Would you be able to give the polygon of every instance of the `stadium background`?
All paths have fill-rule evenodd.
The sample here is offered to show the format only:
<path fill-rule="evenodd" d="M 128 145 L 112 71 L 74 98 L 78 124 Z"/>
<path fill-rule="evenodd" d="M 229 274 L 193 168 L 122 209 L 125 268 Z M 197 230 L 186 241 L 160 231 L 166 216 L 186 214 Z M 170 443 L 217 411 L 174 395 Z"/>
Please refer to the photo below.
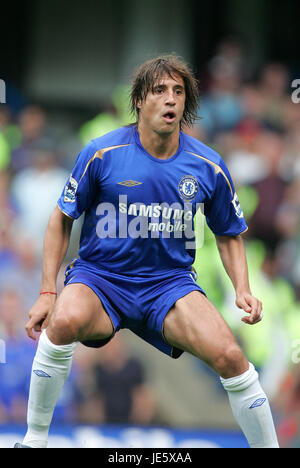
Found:
<path fill-rule="evenodd" d="M 292 81 L 300 78 L 300 66 L 297 33 L 300 3 L 292 0 L 278 1 L 265 0 L 159 1 L 60 1 L 42 2 L 25 0 L 17 6 L 8 2 L 1 5 L 2 26 L 0 32 L 0 78 L 6 82 L 6 105 L 0 103 L 0 339 L 0 379 L 0 447 L 9 446 L 24 429 L 30 369 L 36 345 L 27 339 L 23 328 L 29 310 L 39 291 L 42 240 L 47 220 L 78 153 L 87 140 L 133 120 L 126 108 L 126 98 L 133 69 L 141 62 L 159 53 L 174 52 L 184 57 L 191 65 L 200 81 L 199 121 L 190 132 L 219 151 L 229 167 L 236 185 L 249 226 L 246 238 L 252 290 L 264 303 L 264 321 L 252 328 L 240 323 L 241 314 L 234 305 L 233 291 L 220 264 L 213 240 L 209 232 L 205 232 L 205 245 L 197 253 L 198 280 L 229 323 L 247 355 L 260 371 L 262 383 L 270 398 L 281 446 L 300 447 L 300 105 L 292 101 Z M 179 361 L 172 361 L 125 330 L 100 352 L 79 347 L 72 372 L 55 413 L 52 445 L 107 446 L 246 446 L 233 418 L 226 395 L 214 374 L 192 356 L 184 355 Z M 79 226 L 73 232 L 67 262 L 76 254 L 79 232 Z M 58 282 L 61 289 L 63 268 Z"/>

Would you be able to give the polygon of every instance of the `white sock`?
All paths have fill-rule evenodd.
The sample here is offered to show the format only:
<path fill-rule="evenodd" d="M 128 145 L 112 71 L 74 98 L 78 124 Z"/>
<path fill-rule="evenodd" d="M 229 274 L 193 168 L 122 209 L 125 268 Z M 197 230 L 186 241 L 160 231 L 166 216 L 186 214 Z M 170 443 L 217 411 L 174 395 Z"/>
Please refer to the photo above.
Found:
<path fill-rule="evenodd" d="M 23 444 L 33 448 L 46 448 L 48 443 L 48 433 L 55 406 L 65 382 L 70 372 L 72 363 L 72 357 L 77 343 L 61 346 L 54 345 L 49 339 L 44 329 L 40 337 L 36 354 L 33 362 L 28 405 L 27 420 L 28 430 L 24 439 Z"/>
<path fill-rule="evenodd" d="M 227 379 L 221 378 L 221 382 L 228 393 L 229 399 L 233 413 L 237 421 L 245 435 L 251 448 L 279 448 L 275 429 L 269 403 L 266 395 L 262 389 L 258 379 L 258 374 L 255 370 L 254 366 L 250 362 L 249 368 L 246 372 L 239 376 Z"/>

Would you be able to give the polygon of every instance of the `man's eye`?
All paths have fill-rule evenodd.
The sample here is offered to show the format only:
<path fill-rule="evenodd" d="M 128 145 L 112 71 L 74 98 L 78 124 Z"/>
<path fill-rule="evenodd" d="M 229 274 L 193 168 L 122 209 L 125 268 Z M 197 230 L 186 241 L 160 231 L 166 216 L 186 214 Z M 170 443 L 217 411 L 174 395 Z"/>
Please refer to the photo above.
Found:
<path fill-rule="evenodd" d="M 156 88 L 155 91 L 156 94 L 161 94 L 163 91 L 163 89 L 161 88 Z"/>

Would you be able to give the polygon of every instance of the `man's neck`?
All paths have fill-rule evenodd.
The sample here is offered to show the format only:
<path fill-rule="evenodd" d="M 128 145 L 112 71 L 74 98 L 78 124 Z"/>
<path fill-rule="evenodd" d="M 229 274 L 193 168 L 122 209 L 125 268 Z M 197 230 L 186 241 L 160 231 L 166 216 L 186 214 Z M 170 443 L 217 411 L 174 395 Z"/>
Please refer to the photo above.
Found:
<path fill-rule="evenodd" d="M 174 155 L 177 151 L 179 146 L 179 136 L 180 128 L 172 133 L 164 134 L 159 134 L 146 127 L 139 123 L 137 127 L 141 143 L 145 150 L 150 154 L 155 157 L 159 159 L 167 159 Z"/>

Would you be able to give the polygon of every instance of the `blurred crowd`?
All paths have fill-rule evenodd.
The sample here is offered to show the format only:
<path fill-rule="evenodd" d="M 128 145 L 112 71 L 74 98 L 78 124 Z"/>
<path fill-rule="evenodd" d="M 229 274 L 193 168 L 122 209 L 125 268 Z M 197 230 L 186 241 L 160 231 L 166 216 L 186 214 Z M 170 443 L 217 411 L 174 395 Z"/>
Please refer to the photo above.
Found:
<path fill-rule="evenodd" d="M 234 305 L 233 290 L 220 262 L 212 234 L 206 230 L 204 246 L 197 251 L 195 264 L 199 282 L 227 320 L 249 358 L 260 371 L 264 386 L 271 397 L 281 443 L 286 446 L 300 444 L 300 188 L 300 104 L 292 103 L 291 72 L 283 63 L 268 63 L 256 70 L 248 69 L 246 56 L 240 44 L 233 40 L 223 40 L 214 57 L 201 69 L 200 86 L 199 118 L 194 127 L 184 130 L 212 147 L 223 156 L 233 178 L 249 228 L 245 236 L 252 290 L 264 303 L 264 321 L 252 328 L 240 322 L 241 312 Z M 27 105 L 17 113 L 7 105 L 0 105 L 0 337 L 6 341 L 6 361 L 15 365 L 0 365 L 0 422 L 24 420 L 31 365 L 36 345 L 25 337 L 24 326 L 28 311 L 39 293 L 43 236 L 49 215 L 54 207 L 80 148 L 91 139 L 132 121 L 127 105 L 128 89 L 120 87 L 112 94 L 112 109 L 105 109 L 88 122 L 84 122 L 67 135 L 61 135 L 45 110 L 37 106 Z M 119 335 L 99 352 L 81 347 L 76 354 L 73 371 L 56 410 L 57 417 L 67 421 L 151 424 L 160 422 L 154 395 L 141 362 L 132 356 Z M 62 287 L 63 267 L 58 287 Z"/>

